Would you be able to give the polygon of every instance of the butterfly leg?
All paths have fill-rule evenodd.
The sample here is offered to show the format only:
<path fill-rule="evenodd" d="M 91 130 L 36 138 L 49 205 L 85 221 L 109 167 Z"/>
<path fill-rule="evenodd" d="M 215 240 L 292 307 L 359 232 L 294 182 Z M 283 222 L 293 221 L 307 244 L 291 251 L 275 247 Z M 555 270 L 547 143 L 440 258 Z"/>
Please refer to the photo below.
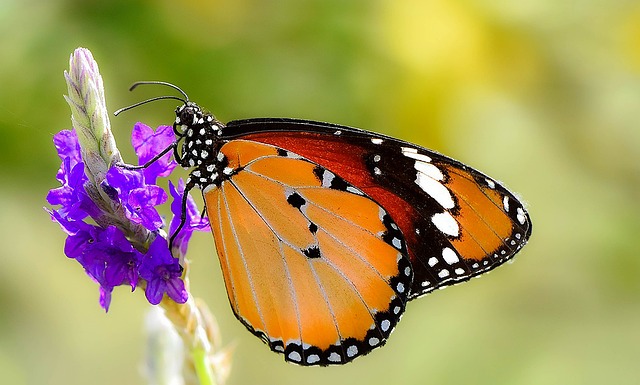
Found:
<path fill-rule="evenodd" d="M 173 149 L 174 151 L 174 158 L 177 151 L 177 142 L 174 142 L 151 159 L 142 165 L 132 165 L 124 163 L 115 164 L 119 167 L 129 170 L 143 169 L 148 167 L 159 159 Z"/>

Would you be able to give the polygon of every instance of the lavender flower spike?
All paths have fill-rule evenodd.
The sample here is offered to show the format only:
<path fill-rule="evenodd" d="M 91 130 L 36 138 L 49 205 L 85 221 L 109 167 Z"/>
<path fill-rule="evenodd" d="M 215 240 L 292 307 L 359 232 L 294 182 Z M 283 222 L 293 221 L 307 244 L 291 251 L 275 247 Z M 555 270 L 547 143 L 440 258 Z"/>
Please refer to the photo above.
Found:
<path fill-rule="evenodd" d="M 65 98 L 72 109 L 72 123 L 77 136 L 82 159 L 84 163 L 85 173 L 89 181 L 83 186 L 86 193 L 99 209 L 99 215 L 92 216 L 96 223 L 104 228 L 114 225 L 122 230 L 135 247 L 142 251 L 146 250 L 155 235 L 139 223 L 133 222 L 128 218 L 123 207 L 113 199 L 113 192 L 105 182 L 107 173 L 111 167 L 123 161 L 110 128 L 110 123 L 106 106 L 103 83 L 98 67 L 90 51 L 84 48 L 77 48 L 71 56 L 69 72 L 64 72 L 68 88 L 68 94 Z"/>
<path fill-rule="evenodd" d="M 217 334 L 211 332 L 216 326 L 203 303 L 199 303 L 190 295 L 187 274 L 188 261 L 181 252 L 185 252 L 192 231 L 207 229 L 208 223 L 200 217 L 194 203 L 189 199 L 187 228 L 179 243 L 180 258 L 175 258 L 169 250 L 165 235 L 165 222 L 155 208 L 167 201 L 168 195 L 156 182 L 159 177 L 167 177 L 177 165 L 170 153 L 141 170 L 121 168 L 122 159 L 111 131 L 106 107 L 102 80 L 96 63 L 88 49 L 79 48 L 71 55 L 69 72 L 65 76 L 68 86 L 68 94 L 65 98 L 71 107 L 73 130 L 64 130 L 54 136 L 54 142 L 62 163 L 55 177 L 62 184 L 48 193 L 47 200 L 54 208 L 46 210 L 68 236 L 64 249 L 66 255 L 80 264 L 88 276 L 100 286 L 100 306 L 108 310 L 115 287 L 126 285 L 133 291 L 138 287 L 144 290 L 150 303 L 159 305 L 181 339 L 186 353 L 181 363 L 183 382 L 189 384 L 212 385 L 224 382 L 229 370 L 230 351 L 219 350 Z M 161 126 L 155 131 L 142 124 L 137 124 L 133 134 L 132 142 L 139 160 L 151 159 L 176 140 L 171 126 Z M 172 197 L 181 199 L 180 187 L 184 189 L 183 184 L 176 188 L 172 186 Z M 172 351 L 154 350 L 158 355 L 165 354 L 175 358 Z M 173 203 L 173 210 L 179 218 L 183 209 Z M 162 372 L 149 373 L 149 378 L 163 378 Z M 149 370 L 158 371 L 157 366 Z"/>
<path fill-rule="evenodd" d="M 111 131 L 104 93 L 103 82 L 96 63 L 90 51 L 79 47 L 70 57 L 70 71 L 64 73 L 68 87 L 68 96 L 64 96 L 72 110 L 72 120 L 73 126 L 76 130 L 82 151 L 82 157 L 85 162 L 89 177 L 97 186 L 103 180 L 109 168 L 122 160 Z"/>

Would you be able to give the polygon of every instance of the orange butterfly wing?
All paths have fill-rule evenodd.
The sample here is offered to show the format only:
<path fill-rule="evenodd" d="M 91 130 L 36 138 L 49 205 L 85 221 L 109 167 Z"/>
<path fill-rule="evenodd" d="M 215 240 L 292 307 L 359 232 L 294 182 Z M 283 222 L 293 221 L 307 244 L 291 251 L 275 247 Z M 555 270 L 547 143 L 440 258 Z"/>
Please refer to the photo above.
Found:
<path fill-rule="evenodd" d="M 236 316 L 250 330 L 261 338 L 275 351 L 284 353 L 286 360 L 305 365 L 321 365 L 345 363 L 383 344 L 403 313 L 412 280 L 412 272 L 403 235 L 385 209 L 357 188 L 318 164 L 275 146 L 244 140 L 232 140 L 221 147 L 220 152 L 229 160 L 225 171 L 229 176 L 216 188 L 208 189 L 203 193 L 231 305 Z"/>
<path fill-rule="evenodd" d="M 224 134 L 276 146 L 298 154 L 331 171 L 362 191 L 387 211 L 404 235 L 414 273 L 409 299 L 416 298 L 437 288 L 463 281 L 499 266 L 514 256 L 526 243 L 531 233 L 531 221 L 521 201 L 498 182 L 478 171 L 443 155 L 403 141 L 370 132 L 332 124 L 288 119 L 252 119 L 230 122 Z"/>

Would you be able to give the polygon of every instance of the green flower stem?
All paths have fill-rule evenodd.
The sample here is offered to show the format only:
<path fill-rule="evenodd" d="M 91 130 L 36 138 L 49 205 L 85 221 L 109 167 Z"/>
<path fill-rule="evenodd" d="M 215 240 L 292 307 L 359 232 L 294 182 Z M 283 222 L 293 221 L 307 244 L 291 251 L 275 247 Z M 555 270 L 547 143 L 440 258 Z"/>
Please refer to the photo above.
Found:
<path fill-rule="evenodd" d="M 216 385 L 215 379 L 211 370 L 211 368 L 207 361 L 207 355 L 205 349 L 193 349 L 191 353 L 191 357 L 194 363 L 196 375 L 197 375 L 200 385 Z"/>

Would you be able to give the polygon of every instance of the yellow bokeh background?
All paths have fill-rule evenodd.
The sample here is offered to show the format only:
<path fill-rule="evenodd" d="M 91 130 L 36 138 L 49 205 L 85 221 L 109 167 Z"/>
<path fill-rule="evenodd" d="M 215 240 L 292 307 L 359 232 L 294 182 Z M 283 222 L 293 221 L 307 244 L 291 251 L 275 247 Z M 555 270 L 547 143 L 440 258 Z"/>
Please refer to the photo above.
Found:
<path fill-rule="evenodd" d="M 224 344 L 236 345 L 229 384 L 636 384 L 640 375 L 640 4 L 623 0 L 578 2 L 470 0 L 285 1 L 227 0 L 2 1 L 0 5 L 0 179 L 0 226 L 3 248 L 0 272 L 0 384 L 145 384 L 141 373 L 145 348 L 143 319 L 149 307 L 141 291 L 116 290 L 108 315 L 99 308 L 97 287 L 63 251 L 64 235 L 43 210 L 47 191 L 57 185 L 54 176 L 59 165 L 51 135 L 70 126 L 70 112 L 62 96 L 67 91 L 61 71 L 67 69 L 69 54 L 78 46 L 89 47 L 100 65 L 110 111 L 168 91 L 150 88 L 127 92 L 128 85 L 137 80 L 173 81 L 223 121 L 253 117 L 296 117 L 345 124 L 395 136 L 450 155 L 504 182 L 527 202 L 533 222 L 533 237 L 514 262 L 483 277 L 412 302 L 386 346 L 344 367 L 304 368 L 287 364 L 243 328 L 230 311 L 210 235 L 196 234 L 191 247 L 193 292 L 207 302 L 219 321 Z M 172 123 L 175 102 L 158 102 L 126 113 L 110 121 L 125 159 L 134 160 L 128 140 L 135 121 L 155 125 Z"/>

